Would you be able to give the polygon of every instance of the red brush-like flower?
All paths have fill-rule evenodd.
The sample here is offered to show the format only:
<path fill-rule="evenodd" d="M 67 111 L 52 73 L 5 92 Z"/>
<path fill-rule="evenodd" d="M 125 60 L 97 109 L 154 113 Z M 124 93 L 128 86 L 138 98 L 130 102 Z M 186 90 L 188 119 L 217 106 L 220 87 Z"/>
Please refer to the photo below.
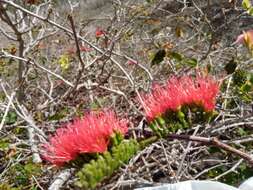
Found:
<path fill-rule="evenodd" d="M 197 76 L 196 83 L 197 87 L 196 88 L 196 93 L 200 94 L 199 95 L 199 99 L 197 99 L 193 102 L 198 102 L 203 106 L 206 111 L 210 111 L 214 110 L 215 107 L 216 97 L 219 91 L 219 84 L 210 77 L 205 77 L 199 76 L 198 78 Z"/>
<path fill-rule="evenodd" d="M 67 162 L 74 159 L 77 155 L 75 137 L 76 139 L 75 134 L 72 128 L 62 128 L 57 130 L 55 135 L 49 139 L 49 143 L 45 144 L 42 145 L 43 151 L 42 149 L 43 158 L 56 165 L 60 166 L 65 162 Z"/>
<path fill-rule="evenodd" d="M 78 130 L 78 152 L 83 153 L 88 153 L 103 152 L 107 150 L 107 146 L 109 142 L 110 138 L 115 132 L 120 132 L 118 133 L 125 134 L 127 131 L 127 122 L 123 120 L 118 120 L 115 115 L 114 112 L 109 111 L 107 112 L 102 112 L 98 113 L 92 112 L 84 118 L 75 122 L 75 125 Z M 81 127 L 84 126 L 86 127 Z"/>
<path fill-rule="evenodd" d="M 42 145 L 43 148 L 42 153 L 44 158 L 50 162 L 54 164 L 59 166 L 76 158 L 78 154 L 83 153 L 101 153 L 107 150 L 107 148 L 110 138 L 113 134 L 117 132 L 123 135 L 127 132 L 127 121 L 117 119 L 115 113 L 111 111 L 106 111 L 102 112 L 92 112 L 86 115 L 80 119 L 76 119 L 73 123 L 68 125 L 67 127 L 58 129 L 55 135 L 49 139 L 49 143 Z"/>
<path fill-rule="evenodd" d="M 179 78 L 174 77 L 170 78 L 165 86 L 155 85 L 153 86 L 151 94 L 142 95 L 142 101 L 143 105 L 148 121 L 152 121 L 155 118 L 160 116 L 169 110 L 174 111 L 179 110 L 183 105 L 187 105 L 194 104 L 199 105 L 203 107 L 205 111 L 212 111 L 215 106 L 215 99 L 219 90 L 219 85 L 212 77 L 208 76 L 204 76 L 198 75 L 194 80 L 192 77 L 186 76 Z"/>

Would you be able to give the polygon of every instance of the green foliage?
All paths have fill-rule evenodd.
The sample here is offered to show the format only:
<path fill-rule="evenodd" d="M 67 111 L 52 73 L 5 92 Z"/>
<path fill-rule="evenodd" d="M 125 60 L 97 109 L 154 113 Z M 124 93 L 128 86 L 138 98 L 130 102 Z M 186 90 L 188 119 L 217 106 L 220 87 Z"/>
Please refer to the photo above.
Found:
<path fill-rule="evenodd" d="M 106 103 L 106 99 L 102 97 L 98 98 L 95 99 L 95 100 L 90 103 L 90 109 L 93 110 L 97 110 L 103 108 Z"/>
<path fill-rule="evenodd" d="M 246 102 L 251 102 L 253 99 L 253 74 L 248 72 L 244 70 L 237 70 L 233 75 L 233 82 L 235 86 L 235 92 L 241 99 L 242 100 Z"/>
<path fill-rule="evenodd" d="M 14 131 L 15 135 L 19 135 L 24 134 L 27 132 L 25 128 L 17 126 L 17 127 L 14 128 Z"/>
<path fill-rule="evenodd" d="M 1 139 L 0 140 L 0 150 L 3 150 L 9 147 L 9 143 L 10 143 L 8 139 L 7 138 L 3 138 Z"/>
<path fill-rule="evenodd" d="M 189 57 L 187 57 L 177 52 L 176 52 L 172 51 L 174 52 L 169 52 L 168 57 L 175 60 L 178 64 L 181 68 L 181 66 L 186 66 L 195 67 L 199 64 L 198 63 L 197 59 Z"/>
<path fill-rule="evenodd" d="M 70 110 L 66 107 L 64 108 L 63 108 L 59 110 L 54 114 L 49 116 L 48 118 L 48 122 L 49 121 L 57 120 L 57 121 L 61 119 L 62 119 L 68 115 L 69 111 Z"/>
<path fill-rule="evenodd" d="M 174 112 L 170 111 L 165 114 L 165 115 L 155 118 L 149 125 L 153 132 L 160 137 L 163 137 L 172 132 L 175 132 L 179 130 L 180 129 L 184 129 L 189 127 L 188 123 L 186 120 L 186 115 L 181 111 Z"/>
<path fill-rule="evenodd" d="M 231 172 L 221 178 L 220 181 L 229 185 L 236 186 L 243 181 L 253 176 L 253 172 L 252 168 L 251 168 L 244 163 L 243 163 L 238 167 L 237 172 Z M 208 171 L 208 174 L 207 174 L 209 178 L 213 178 L 225 172 L 229 169 L 227 166 L 221 166 L 219 167 Z"/>
<path fill-rule="evenodd" d="M 169 56 L 178 62 L 181 62 L 183 59 L 184 58 L 182 54 L 175 52 L 170 52 Z"/>
<path fill-rule="evenodd" d="M 185 64 L 192 67 L 196 67 L 198 64 L 198 63 L 197 59 L 193 58 L 185 58 L 184 60 L 184 64 Z"/>
<path fill-rule="evenodd" d="M 156 44 L 156 47 L 159 49 L 155 52 L 149 53 L 149 56 L 148 56 L 151 61 L 151 66 L 157 65 L 161 64 L 164 60 L 166 58 L 174 60 L 176 63 L 176 67 L 179 68 L 186 66 L 193 67 L 191 68 L 197 67 L 198 63 L 198 61 L 196 58 L 192 57 L 188 57 L 178 52 L 172 50 L 170 46 L 170 44 L 166 44 L 161 47 L 161 45 L 160 44 Z"/>
<path fill-rule="evenodd" d="M 166 132 L 166 126 L 162 126 L 164 125 L 160 126 L 158 121 L 161 119 L 163 120 L 162 116 L 161 118 L 160 116 L 159 119 L 157 118 L 149 124 L 149 126 L 155 134 L 156 134 L 160 137 L 162 137 Z"/>
<path fill-rule="evenodd" d="M 5 94 L 3 93 L 5 92 L 0 92 L 0 102 L 3 102 L 6 98 Z M 1 75 L 0 74 L 0 76 L 1 76 Z"/>
<path fill-rule="evenodd" d="M 235 85 L 240 87 L 241 86 L 247 81 L 247 72 L 243 70 L 239 69 L 233 74 L 233 82 Z"/>
<path fill-rule="evenodd" d="M 250 0 L 243 0 L 242 3 L 242 7 L 247 10 L 251 8 L 251 4 Z"/>
<path fill-rule="evenodd" d="M 195 105 L 187 105 L 189 106 L 184 106 L 179 110 L 175 112 L 173 111 L 168 111 L 163 115 L 156 118 L 149 124 L 149 126 L 156 135 L 160 137 L 164 137 L 170 133 L 174 133 L 178 131 L 178 130 L 182 130 L 186 129 L 190 127 L 192 123 L 196 123 L 209 122 L 213 119 L 216 114 L 216 112 L 205 112 L 201 106 Z"/>
<path fill-rule="evenodd" d="M 249 82 L 247 82 L 243 85 L 242 86 L 240 89 L 241 91 L 246 93 L 251 91 L 252 87 L 252 84 Z"/>
<path fill-rule="evenodd" d="M 250 0 L 243 0 L 242 3 L 242 7 L 247 11 L 249 15 L 253 15 L 253 8 Z"/>
<path fill-rule="evenodd" d="M 246 130 L 240 127 L 239 127 L 236 132 L 238 132 L 236 133 L 240 136 L 246 136 L 247 134 Z"/>
<path fill-rule="evenodd" d="M 112 146 L 118 146 L 124 139 L 124 137 L 121 133 L 117 132 L 116 133 L 115 132 L 111 138 L 111 142 Z"/>
<path fill-rule="evenodd" d="M 248 136 L 252 135 L 252 129 L 245 127 L 238 127 L 235 132 L 235 138 L 242 137 L 242 138 Z M 251 151 L 253 147 L 253 144 L 251 142 L 247 142 L 248 141 L 240 143 L 245 147 L 245 150 Z"/>
<path fill-rule="evenodd" d="M 247 11 L 249 15 L 253 15 L 253 8 L 250 0 L 243 0 L 242 2 L 242 6 L 246 11 L 247 9 Z"/>
<path fill-rule="evenodd" d="M 175 121 L 175 118 L 171 119 L 171 116 L 170 118 L 166 118 L 161 116 L 156 118 L 149 124 L 149 126 L 154 133 L 161 138 L 162 137 L 164 137 L 171 132 L 175 132 L 180 129 L 184 128 L 182 124 L 177 117 Z M 174 113 L 173 115 L 175 115 Z"/>
<path fill-rule="evenodd" d="M 108 151 L 98 156 L 99 157 L 95 160 L 91 160 L 90 163 L 84 165 L 82 169 L 77 173 L 78 178 L 79 176 L 79 181 L 77 182 L 77 186 L 78 186 L 85 189 L 91 189 L 95 188 L 98 184 L 99 183 L 107 177 L 111 176 L 115 170 L 116 170 L 123 165 L 123 164 L 128 162 L 136 153 L 139 149 L 139 145 L 136 140 L 130 139 L 132 140 L 124 140 L 119 144 L 113 147 L 110 153 L 109 151 Z"/>
<path fill-rule="evenodd" d="M 217 147 L 213 146 L 212 146 L 208 148 L 208 152 L 211 154 L 220 153 L 224 155 L 226 155 L 226 152 L 223 150 Z"/>
<path fill-rule="evenodd" d="M 20 188 L 13 188 L 9 185 L 5 183 L 4 184 L 0 184 L 0 190 L 20 190 Z"/>
<path fill-rule="evenodd" d="M 7 184 L 1 184 L 0 187 L 1 190 L 11 190 L 11 187 Z"/>
<path fill-rule="evenodd" d="M 5 124 L 8 125 L 14 124 L 17 120 L 17 114 L 15 112 L 11 111 L 9 111 L 5 119 Z M 0 122 L 3 118 L 3 114 L 0 114 Z"/>
<path fill-rule="evenodd" d="M 147 3 L 152 3 L 154 1 L 152 0 L 146 0 Z"/>
<path fill-rule="evenodd" d="M 35 164 L 30 161 L 29 162 L 25 164 L 17 163 L 17 164 L 12 166 L 10 170 L 11 183 L 15 184 L 16 187 L 28 186 L 32 186 L 32 176 L 39 176 L 41 173 L 41 167 L 39 164 Z"/>

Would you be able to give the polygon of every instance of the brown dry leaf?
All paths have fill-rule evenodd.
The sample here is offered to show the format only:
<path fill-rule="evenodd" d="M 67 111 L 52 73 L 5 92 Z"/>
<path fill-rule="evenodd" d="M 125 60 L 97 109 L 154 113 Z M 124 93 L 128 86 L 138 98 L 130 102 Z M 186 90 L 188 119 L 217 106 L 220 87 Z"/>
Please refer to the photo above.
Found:
<path fill-rule="evenodd" d="M 11 158 L 16 155 L 17 151 L 16 147 L 13 147 L 9 149 L 7 153 L 6 158 L 9 158 L 7 159 Z"/>
<path fill-rule="evenodd" d="M 144 22 L 147 24 L 152 25 L 160 25 L 161 23 L 162 22 L 158 19 L 148 19 Z"/>
<path fill-rule="evenodd" d="M 168 52 L 169 52 L 174 48 L 174 44 L 171 42 L 165 42 L 162 47 Z"/>

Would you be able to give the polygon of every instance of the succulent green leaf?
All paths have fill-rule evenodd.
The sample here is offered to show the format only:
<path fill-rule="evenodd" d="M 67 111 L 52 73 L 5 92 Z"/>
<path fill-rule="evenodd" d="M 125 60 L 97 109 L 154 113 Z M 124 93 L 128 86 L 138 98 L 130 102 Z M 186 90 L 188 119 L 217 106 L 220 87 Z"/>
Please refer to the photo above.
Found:
<path fill-rule="evenodd" d="M 251 8 L 251 4 L 250 0 L 243 0 L 242 3 L 242 7 L 247 10 Z"/>
<path fill-rule="evenodd" d="M 96 160 L 91 160 L 90 163 L 84 165 L 82 169 L 77 173 L 79 180 L 76 184 L 78 186 L 82 188 L 93 189 L 103 180 L 107 177 L 109 177 L 116 170 L 123 165 L 123 164 L 128 162 L 136 153 L 139 149 L 140 147 L 136 140 L 130 139 L 132 140 L 123 140 L 122 142 L 115 146 L 113 146 L 111 152 L 108 151 L 103 154 L 99 156 L 98 156 Z"/>

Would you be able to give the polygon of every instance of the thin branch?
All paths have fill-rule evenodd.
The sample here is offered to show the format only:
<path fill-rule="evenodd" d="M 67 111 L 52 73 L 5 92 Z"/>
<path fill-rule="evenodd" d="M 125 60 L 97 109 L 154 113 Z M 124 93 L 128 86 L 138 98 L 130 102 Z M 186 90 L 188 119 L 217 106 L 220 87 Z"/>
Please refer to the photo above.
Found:
<path fill-rule="evenodd" d="M 43 131 L 36 126 L 35 123 L 24 106 L 20 105 L 18 101 L 17 102 L 16 100 L 14 105 L 14 101 L 10 101 L 10 96 L 9 96 L 5 87 L 3 83 L 0 80 L 0 85 L 6 97 L 9 101 L 10 102 L 12 107 L 20 118 L 21 118 L 25 121 L 32 127 L 34 128 L 37 133 L 38 134 L 42 136 L 40 137 L 43 137 L 44 140 L 46 136 Z"/>
<path fill-rule="evenodd" d="M 34 121 L 27 111 L 24 106 L 20 105 L 16 100 L 14 105 L 13 98 L 14 100 L 14 94 L 13 97 L 9 96 L 2 82 L 0 84 L 5 94 L 5 95 L 9 101 L 9 103 L 20 117 L 26 121 L 29 124 L 26 129 L 28 130 L 29 143 L 31 147 L 32 155 L 34 164 L 35 163 L 41 163 L 42 161 L 42 159 L 40 157 L 37 145 L 35 142 L 35 133 L 36 131 L 38 136 L 39 135 L 39 133 L 44 140 L 45 135 L 43 131 L 36 126 Z M 17 105 L 18 109 L 16 107 Z"/>
<path fill-rule="evenodd" d="M 77 35 L 74 23 L 74 21 L 71 15 L 68 15 L 68 18 L 70 22 L 73 33 L 73 34 L 75 41 L 76 49 L 76 53 L 81 64 L 81 69 L 79 69 L 76 79 L 74 86 L 72 90 L 75 91 L 80 80 L 83 72 L 84 72 L 85 66 L 85 62 L 84 64 L 83 60 L 81 56 L 81 52 L 80 49 Z"/>
<path fill-rule="evenodd" d="M 219 138 L 213 137 L 209 138 L 197 136 L 183 135 L 172 134 L 167 136 L 169 137 L 167 138 L 172 139 L 185 140 L 189 141 L 193 141 L 205 143 L 225 150 L 229 152 L 233 153 L 238 156 L 242 158 L 248 162 L 252 167 L 253 165 L 253 156 L 245 152 L 243 152 L 224 143 L 219 140 L 217 139 Z"/>
<path fill-rule="evenodd" d="M 13 58 L 18 60 L 22 60 L 24 62 L 28 63 L 37 67 L 50 74 L 61 80 L 69 86 L 72 87 L 74 87 L 74 85 L 70 82 L 65 79 L 61 76 L 44 67 L 43 67 L 40 65 L 34 62 L 33 62 L 30 60 L 20 57 L 12 55 L 6 52 L 2 51 L 5 54 L 0 56 L 0 57 L 4 57 Z"/>
<path fill-rule="evenodd" d="M 4 114 L 1 121 L 0 126 L 0 132 L 1 130 L 2 129 L 6 119 L 8 113 L 11 105 L 14 97 L 16 93 L 14 92 L 13 92 L 10 97 L 8 103 Z"/>
<path fill-rule="evenodd" d="M 3 4 L 0 4 L 0 18 L 7 24 L 8 24 L 15 34 L 17 39 L 19 48 L 18 47 L 19 53 L 19 57 L 24 57 L 24 50 L 25 46 L 24 44 L 24 40 L 21 33 L 16 26 L 12 21 L 10 17 L 6 11 L 7 9 L 3 7 Z M 19 89 L 17 93 L 18 98 L 19 102 L 21 102 L 23 101 L 25 96 L 24 92 L 23 83 L 22 85 L 23 79 L 23 73 L 25 69 L 23 62 L 20 60 L 19 59 L 18 66 L 18 81 Z"/>
<path fill-rule="evenodd" d="M 64 170 L 59 174 L 56 176 L 53 182 L 48 189 L 49 190 L 59 190 L 67 180 L 71 177 L 72 169 L 67 169 L 65 170 Z"/>
<path fill-rule="evenodd" d="M 0 33 L 1 33 L 8 39 L 13 41 L 17 41 L 18 40 L 14 37 L 10 35 L 6 32 L 2 29 L 4 28 L 0 28 Z"/>
<path fill-rule="evenodd" d="M 33 163 L 41 163 L 42 161 L 42 160 L 39 153 L 38 147 L 35 141 L 35 131 L 33 127 L 29 126 L 28 126 L 27 130 L 29 139 L 29 145 L 30 143 L 32 153 L 32 157 Z"/>
<path fill-rule="evenodd" d="M 11 1 L 7 0 L 0 0 L 0 2 L 6 3 L 7 4 L 15 8 L 28 14 L 52 25 L 68 33 L 73 35 L 73 31 L 51 20 L 46 17 L 43 17 L 36 14 L 18 5 Z M 131 76 L 128 73 L 121 65 L 121 64 L 117 62 L 114 58 L 110 57 L 110 60 L 116 65 L 117 65 L 120 70 L 125 74 L 132 86 L 134 86 L 134 83 Z M 84 42 L 97 51 L 102 54 L 105 52 L 99 48 L 81 36 L 77 34 L 78 39 L 82 40 Z M 108 57 L 109 57 L 107 54 L 105 55 Z M 109 53 L 110 55 L 110 52 Z"/>
<path fill-rule="evenodd" d="M 190 141 L 187 146 L 186 151 L 185 149 L 183 156 L 182 154 L 182 159 L 180 163 L 179 167 L 177 171 L 176 178 L 179 179 L 180 179 L 180 178 L 182 174 L 182 172 L 183 164 L 188 153 L 192 145 L 192 141 Z M 195 136 L 199 130 L 200 125 L 199 127 L 198 125 L 194 131 L 193 136 Z"/>
<path fill-rule="evenodd" d="M 234 166 L 225 172 L 219 175 L 214 178 L 215 181 L 219 180 L 220 178 L 232 172 L 235 172 L 236 171 L 236 167 L 237 169 L 243 161 L 243 159 L 240 159 Z"/>

